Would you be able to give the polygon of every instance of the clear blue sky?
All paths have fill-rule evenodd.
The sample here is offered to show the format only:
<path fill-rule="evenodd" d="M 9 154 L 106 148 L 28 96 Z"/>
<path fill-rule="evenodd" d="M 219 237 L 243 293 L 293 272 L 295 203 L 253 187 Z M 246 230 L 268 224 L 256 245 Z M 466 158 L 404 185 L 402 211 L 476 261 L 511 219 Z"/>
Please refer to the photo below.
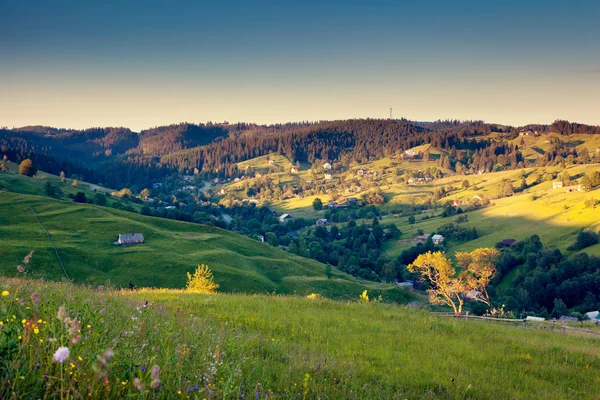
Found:
<path fill-rule="evenodd" d="M 475 119 L 518 125 L 532 122 L 548 123 L 559 118 L 600 125 L 600 1 L 421 1 L 417 2 L 351 1 L 234 1 L 224 2 L 102 1 L 0 1 L 0 126 L 19 126 L 37 124 L 78 128 L 94 126 L 126 126 L 136 129 L 184 121 L 251 121 L 261 123 L 363 117 L 387 117 L 391 106 L 395 117 L 423 120 L 452 118 Z"/>

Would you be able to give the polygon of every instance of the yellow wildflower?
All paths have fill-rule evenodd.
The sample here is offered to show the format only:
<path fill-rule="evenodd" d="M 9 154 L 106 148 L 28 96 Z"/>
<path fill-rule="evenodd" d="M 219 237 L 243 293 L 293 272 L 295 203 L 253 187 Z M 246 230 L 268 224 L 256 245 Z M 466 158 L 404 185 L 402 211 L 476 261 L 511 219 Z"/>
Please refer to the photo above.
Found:
<path fill-rule="evenodd" d="M 39 334 L 39 329 L 37 328 L 35 328 L 34 331 L 35 334 Z"/>
<path fill-rule="evenodd" d="M 9 295 L 9 292 L 5 290 L 3 291 L 2 292 L 2 296 L 5 297 Z"/>

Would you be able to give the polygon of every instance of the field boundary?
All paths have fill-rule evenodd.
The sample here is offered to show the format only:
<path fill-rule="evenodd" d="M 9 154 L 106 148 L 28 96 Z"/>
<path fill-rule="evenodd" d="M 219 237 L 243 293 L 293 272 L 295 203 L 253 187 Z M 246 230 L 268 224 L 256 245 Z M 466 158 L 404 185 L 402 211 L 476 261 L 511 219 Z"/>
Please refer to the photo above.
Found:
<path fill-rule="evenodd" d="M 591 334 L 600 336 L 600 331 L 595 331 L 587 329 L 568 326 L 565 321 L 535 321 L 524 319 L 517 319 L 497 318 L 491 317 L 477 316 L 466 314 L 460 314 L 446 313 L 443 312 L 439 313 L 433 313 L 442 317 L 450 317 L 467 319 L 476 319 L 500 322 L 518 323 L 522 323 L 523 328 L 527 328 L 527 323 L 536 324 L 540 324 L 551 325 L 554 329 L 560 322 L 560 326 L 562 334 L 566 334 L 566 331 L 569 330 L 578 332 Z"/>
<path fill-rule="evenodd" d="M 54 250 L 55 254 L 60 265 L 66 278 L 70 279 L 62 262 L 58 253 L 57 249 L 52 241 L 49 233 L 44 227 L 41 223 L 37 215 L 34 210 L 31 206 L 28 206 L 31 211 L 33 214 L 38 224 L 42 229 L 45 233 L 49 242 Z"/>

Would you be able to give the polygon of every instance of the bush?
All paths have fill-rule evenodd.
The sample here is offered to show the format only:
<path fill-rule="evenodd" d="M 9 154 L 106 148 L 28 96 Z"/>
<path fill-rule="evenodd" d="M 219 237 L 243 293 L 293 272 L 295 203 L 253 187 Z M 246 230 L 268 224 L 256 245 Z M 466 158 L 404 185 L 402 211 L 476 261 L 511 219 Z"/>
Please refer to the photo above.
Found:
<path fill-rule="evenodd" d="M 25 159 L 20 163 L 19 168 L 19 174 L 32 177 L 36 174 L 37 170 L 31 159 Z"/>
<path fill-rule="evenodd" d="M 599 242 L 599 238 L 597 234 L 593 232 L 584 231 L 580 231 L 574 244 L 568 247 L 568 250 L 573 251 L 573 250 L 577 251 L 582 249 L 596 244 Z"/>
<path fill-rule="evenodd" d="M 86 203 L 87 201 L 85 194 L 82 192 L 77 192 L 73 198 L 74 202 L 82 203 Z"/>
<path fill-rule="evenodd" d="M 219 286 L 218 284 L 214 283 L 212 273 L 207 265 L 202 264 L 198 266 L 193 275 L 188 272 L 187 275 L 187 290 L 192 292 L 209 294 L 214 293 Z"/>

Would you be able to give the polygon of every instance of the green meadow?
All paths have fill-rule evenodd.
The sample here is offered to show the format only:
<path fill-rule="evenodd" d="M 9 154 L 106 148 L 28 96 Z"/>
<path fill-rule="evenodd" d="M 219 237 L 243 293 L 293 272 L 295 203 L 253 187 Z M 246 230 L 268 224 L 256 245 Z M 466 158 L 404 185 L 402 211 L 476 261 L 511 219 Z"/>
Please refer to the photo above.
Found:
<path fill-rule="evenodd" d="M 264 399 L 269 398 L 318 399 L 597 399 L 600 380 L 600 348 L 598 339 L 523 328 L 519 325 L 498 325 L 485 321 L 451 319 L 397 305 L 378 303 L 343 302 L 288 296 L 231 294 L 203 295 L 174 290 L 100 290 L 71 284 L 0 278 L 0 348 L 1 398 L 119 398 Z M 67 359 L 56 353 L 60 346 L 70 350 Z"/>
<path fill-rule="evenodd" d="M 103 284 L 107 282 L 126 288 L 131 282 L 134 286 L 179 288 L 185 287 L 187 272 L 191 272 L 200 264 L 208 264 L 222 290 L 229 292 L 309 294 L 314 292 L 332 298 L 356 297 L 366 288 L 390 300 L 404 302 L 414 300 L 416 296 L 394 286 L 362 281 L 334 269 L 328 278 L 325 264 L 296 256 L 249 238 L 214 227 L 145 216 L 112 208 L 62 201 L 46 197 L 4 192 L 0 192 L 0 275 L 13 276 L 17 273 L 16 267 L 30 251 L 35 251 L 29 272 L 38 278 L 57 280 L 68 278 L 80 283 Z M 145 244 L 131 246 L 114 246 L 119 233 L 142 232 L 145 238 Z M 37 214 L 41 224 L 49 232 L 50 240 L 37 222 L 33 211 Z M 61 267 L 58 256 L 65 267 L 67 277 Z M 24 181 L 34 178 L 20 177 Z"/>

